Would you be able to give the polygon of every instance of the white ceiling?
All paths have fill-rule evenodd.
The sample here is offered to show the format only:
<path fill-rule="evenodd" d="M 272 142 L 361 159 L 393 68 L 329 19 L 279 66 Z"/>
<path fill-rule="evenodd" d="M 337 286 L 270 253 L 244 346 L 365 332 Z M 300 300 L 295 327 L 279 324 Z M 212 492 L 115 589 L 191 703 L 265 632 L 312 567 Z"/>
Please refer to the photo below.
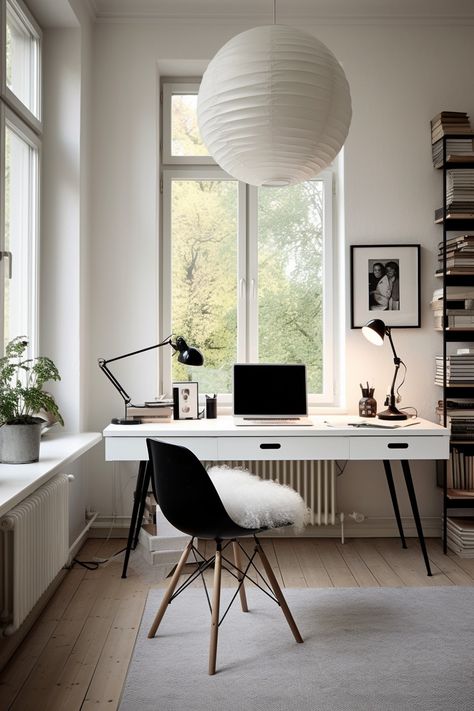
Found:
<path fill-rule="evenodd" d="M 312 18 L 323 20 L 337 19 L 358 21 L 369 20 L 389 20 L 438 21 L 443 20 L 474 21 L 474 0 L 277 0 L 277 20 L 295 21 Z M 233 21 L 247 19 L 261 23 L 272 22 L 273 0 L 74 0 L 75 4 L 81 2 L 98 21 L 147 18 Z M 25 0 L 43 27 L 60 26 L 72 26 L 76 21 L 68 0 Z"/>

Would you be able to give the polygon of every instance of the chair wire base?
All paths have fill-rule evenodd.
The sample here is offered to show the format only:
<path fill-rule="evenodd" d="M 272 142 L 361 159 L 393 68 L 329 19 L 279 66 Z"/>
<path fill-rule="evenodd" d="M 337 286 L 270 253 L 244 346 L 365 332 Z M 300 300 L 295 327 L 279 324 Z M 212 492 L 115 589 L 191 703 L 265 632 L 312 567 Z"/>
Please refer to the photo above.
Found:
<path fill-rule="evenodd" d="M 200 576 L 202 581 L 211 615 L 211 639 L 209 657 L 209 674 L 215 674 L 216 662 L 218 629 L 224 620 L 238 594 L 240 594 L 242 611 L 248 611 L 244 585 L 245 580 L 249 580 L 281 608 L 295 639 L 299 643 L 304 642 L 301 636 L 259 540 L 254 535 L 255 547 L 250 556 L 237 539 L 227 539 L 223 545 L 222 540 L 216 538 L 216 553 L 207 559 L 194 544 L 194 537 L 188 544 L 177 565 L 148 635 L 149 639 L 154 637 L 168 605 Z M 219 617 L 221 578 L 222 568 L 237 580 L 238 585 L 225 611 Z M 197 569 L 190 573 L 184 582 L 177 586 L 179 578 L 191 552 Z M 204 573 L 214 564 L 214 580 L 212 604 Z M 258 553 L 268 580 L 256 566 L 254 560 Z M 232 542 L 234 562 L 223 554 Z M 262 579 L 264 587 L 248 573 L 253 569 Z M 240 564 L 240 552 L 245 556 L 245 567 Z"/>

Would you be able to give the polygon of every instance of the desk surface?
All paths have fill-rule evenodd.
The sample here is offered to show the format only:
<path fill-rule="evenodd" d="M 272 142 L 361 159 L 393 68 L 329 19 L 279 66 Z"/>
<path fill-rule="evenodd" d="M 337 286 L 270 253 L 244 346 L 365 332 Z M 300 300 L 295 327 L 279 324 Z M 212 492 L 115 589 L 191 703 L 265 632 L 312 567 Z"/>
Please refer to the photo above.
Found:
<path fill-rule="evenodd" d="M 106 445 L 106 459 L 111 460 L 136 460 L 147 459 L 145 439 L 149 437 L 184 445 L 193 450 L 199 458 L 212 460 L 275 459 L 447 459 L 449 455 L 449 429 L 420 418 L 417 424 L 395 429 L 372 427 L 358 428 L 347 423 L 360 421 L 359 417 L 339 416 L 313 417 L 314 426 L 237 426 L 230 415 L 208 420 L 173 420 L 159 424 L 125 425 L 109 425 L 103 432 Z"/>
<path fill-rule="evenodd" d="M 421 436 L 449 436 L 449 430 L 438 424 L 416 417 L 417 424 L 392 428 L 376 426 L 381 422 L 374 418 L 374 426 L 356 427 L 348 423 L 371 423 L 369 419 L 352 416 L 331 415 L 331 416 L 316 416 L 309 418 L 314 422 L 313 426 L 300 426 L 296 425 L 286 426 L 265 425 L 255 426 L 237 426 L 232 416 L 220 416 L 215 419 L 183 420 L 171 420 L 156 424 L 124 425 L 108 425 L 103 432 L 104 437 L 153 437 L 159 435 L 174 437 L 184 436 L 189 437 L 199 436 L 219 437 L 223 436 L 240 437 L 257 437 L 264 436 L 287 437 L 333 437 L 348 436 L 352 437 Z"/>

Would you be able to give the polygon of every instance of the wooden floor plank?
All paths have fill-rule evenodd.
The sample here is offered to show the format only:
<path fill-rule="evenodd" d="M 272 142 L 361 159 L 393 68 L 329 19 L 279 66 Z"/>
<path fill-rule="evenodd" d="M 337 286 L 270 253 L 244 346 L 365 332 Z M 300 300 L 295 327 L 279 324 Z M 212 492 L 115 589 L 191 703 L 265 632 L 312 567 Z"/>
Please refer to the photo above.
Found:
<path fill-rule="evenodd" d="M 315 539 L 314 544 L 332 583 L 336 587 L 358 587 L 357 582 L 339 551 L 335 542 L 328 539 Z"/>
<path fill-rule="evenodd" d="M 441 540 L 428 540 L 427 545 L 429 557 L 454 585 L 459 585 L 474 586 L 474 580 L 463 568 L 458 562 L 460 557 L 453 558 L 443 553 L 442 548 Z"/>
<path fill-rule="evenodd" d="M 403 549 L 400 544 L 396 539 L 388 539 L 383 545 L 383 555 L 391 567 L 403 581 L 406 586 L 418 586 L 422 587 L 442 585 L 453 585 L 447 576 L 442 573 L 436 564 L 431 559 L 430 562 L 432 576 L 427 575 L 426 568 L 416 539 L 409 539 L 407 549 Z M 380 542 L 377 546 L 380 551 L 381 549 Z"/>
<path fill-rule="evenodd" d="M 334 587 L 321 559 L 317 547 L 312 544 L 312 539 L 295 539 L 293 546 L 295 554 L 304 576 L 307 587 Z"/>
<path fill-rule="evenodd" d="M 296 557 L 292 539 L 274 539 L 274 547 L 279 566 L 284 587 L 306 588 L 307 584 L 302 569 Z"/>
<path fill-rule="evenodd" d="M 403 581 L 389 565 L 381 553 L 377 549 L 375 539 L 356 539 L 352 542 L 358 553 L 374 577 L 382 587 L 404 587 Z"/>
<path fill-rule="evenodd" d="M 116 709 L 120 700 L 121 692 L 128 668 L 144 608 L 148 591 L 146 586 L 135 586 L 134 590 L 123 594 L 119 609 L 114 619 L 100 658 L 95 670 L 93 678 L 80 711 L 101 711 L 105 709 Z M 149 643 L 160 644 L 159 636 Z"/>
<path fill-rule="evenodd" d="M 359 587 L 379 587 L 380 585 L 375 577 L 359 554 L 354 543 L 349 541 L 344 544 L 337 542 L 337 549 L 340 553 Z"/>

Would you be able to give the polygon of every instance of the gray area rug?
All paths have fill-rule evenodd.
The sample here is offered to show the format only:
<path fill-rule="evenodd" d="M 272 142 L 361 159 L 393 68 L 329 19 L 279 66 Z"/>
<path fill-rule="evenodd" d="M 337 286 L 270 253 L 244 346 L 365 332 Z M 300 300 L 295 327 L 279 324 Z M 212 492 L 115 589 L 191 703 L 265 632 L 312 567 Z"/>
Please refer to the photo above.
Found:
<path fill-rule="evenodd" d="M 150 641 L 146 636 L 162 596 L 162 590 L 151 590 L 148 599 L 124 689 L 120 711 L 441 711 L 472 711 L 474 704 L 474 587 L 435 587 L 427 588 L 287 589 L 283 591 L 305 642 L 296 645 L 280 608 L 257 589 L 248 590 L 250 613 L 242 613 L 237 599 L 220 628 L 216 676 L 207 675 L 210 616 L 202 589 L 188 589 L 169 606 L 156 637 Z M 224 603 L 232 591 L 223 589 Z"/>

